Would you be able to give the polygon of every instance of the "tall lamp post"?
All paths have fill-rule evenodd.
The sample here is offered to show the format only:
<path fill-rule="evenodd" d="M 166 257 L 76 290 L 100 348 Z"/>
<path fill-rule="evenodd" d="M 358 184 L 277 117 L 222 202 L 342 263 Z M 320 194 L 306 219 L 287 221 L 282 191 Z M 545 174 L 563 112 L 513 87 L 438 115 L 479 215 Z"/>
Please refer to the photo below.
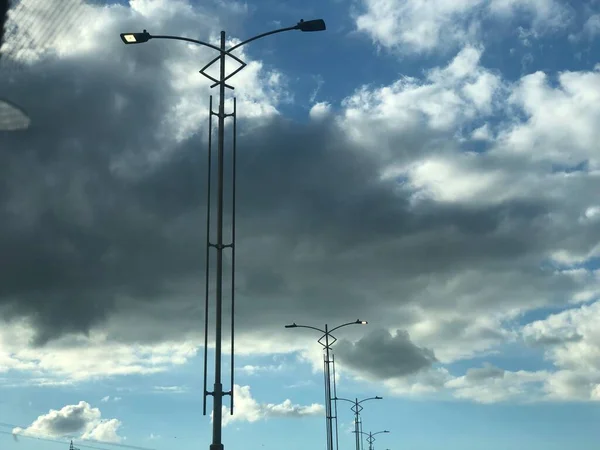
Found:
<path fill-rule="evenodd" d="M 356 450 L 361 450 L 360 428 L 359 427 L 360 417 L 360 413 L 363 408 L 361 405 L 364 402 L 371 400 L 380 400 L 383 398 L 379 396 L 374 397 L 366 398 L 359 401 L 357 397 L 355 400 L 346 399 L 346 398 L 335 397 L 334 400 L 336 401 L 340 400 L 349 402 L 353 404 L 351 408 L 355 415 L 355 420 L 356 446 Z"/>
<path fill-rule="evenodd" d="M 226 49 L 226 31 L 220 32 L 220 46 L 197 40 L 183 37 L 163 35 L 151 35 L 145 30 L 141 33 L 123 33 L 119 35 L 125 44 L 135 44 L 144 43 L 152 39 L 167 39 L 184 41 L 215 49 L 219 54 L 201 69 L 200 73 L 213 82 L 211 89 L 219 85 L 219 106 L 216 114 L 212 109 L 212 95 L 210 99 L 209 126 L 208 177 L 206 272 L 205 303 L 204 387 L 203 406 L 203 414 L 206 415 L 206 399 L 209 394 L 213 397 L 213 421 L 211 450 L 223 450 L 222 435 L 222 405 L 224 396 L 229 395 L 231 400 L 229 413 L 233 414 L 234 359 L 234 320 L 235 220 L 236 130 L 236 105 L 234 97 L 233 113 L 226 114 L 224 110 L 225 88 L 234 89 L 232 85 L 226 84 L 227 80 L 242 70 L 247 64 L 231 53 L 244 45 L 260 38 L 279 33 L 294 30 L 305 32 L 323 31 L 327 28 L 323 19 L 301 21 L 294 26 L 278 29 L 257 35 Z M 223 251 L 227 248 L 231 249 L 232 268 L 231 285 L 232 312 L 231 317 L 231 389 L 223 392 L 221 372 L 222 333 L 223 262 Z M 232 210 L 233 208 L 231 241 L 225 245 L 223 236 L 224 224 L 224 122 L 226 117 L 233 117 L 233 143 Z M 209 273 L 209 253 L 211 248 L 216 249 L 215 330 L 215 352 L 214 387 L 212 392 L 207 391 L 207 368 Z M 212 119 L 213 114 L 218 117 L 217 176 L 217 243 L 210 243 L 211 153 Z M 225 57 L 231 57 L 241 65 L 227 76 L 225 72 Z M 204 72 L 217 60 L 220 64 L 219 80 Z"/>
<path fill-rule="evenodd" d="M 375 440 L 374 436 L 378 434 L 386 433 L 390 433 L 390 431 L 386 430 L 382 430 L 384 431 L 379 431 L 374 433 L 370 432 L 368 433 L 360 431 L 357 433 L 368 436 L 366 437 L 367 441 L 369 444 L 369 450 L 373 450 L 373 443 Z M 356 433 L 358 432 L 354 431 L 352 432 Z"/>
<path fill-rule="evenodd" d="M 330 368 L 331 360 L 331 347 L 337 340 L 331 333 L 343 327 L 353 325 L 365 325 L 369 322 L 358 319 L 356 321 L 345 323 L 329 330 L 327 323 L 324 329 L 311 326 L 293 324 L 285 325 L 285 328 L 309 328 L 324 334 L 316 341 L 323 346 L 325 353 L 324 368 L 325 388 L 326 422 L 327 446 L 327 450 L 333 450 L 333 422 L 332 405 L 331 372 Z M 337 426 L 336 428 L 336 445 L 337 443 Z"/>

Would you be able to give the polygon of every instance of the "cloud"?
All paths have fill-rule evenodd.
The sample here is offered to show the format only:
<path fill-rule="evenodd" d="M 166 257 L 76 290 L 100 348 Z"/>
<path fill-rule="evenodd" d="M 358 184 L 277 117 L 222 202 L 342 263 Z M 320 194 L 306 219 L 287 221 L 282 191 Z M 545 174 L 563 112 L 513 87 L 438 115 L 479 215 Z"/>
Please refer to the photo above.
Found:
<path fill-rule="evenodd" d="M 443 0 L 423 2 L 419 0 L 361 0 L 361 11 L 354 17 L 357 29 L 367 34 L 375 42 L 383 47 L 400 50 L 404 53 L 427 53 L 452 49 L 458 46 L 476 42 L 480 39 L 483 32 L 510 19 L 518 17 L 526 22 L 537 33 L 559 30 L 567 26 L 573 20 L 573 13 L 568 6 L 555 0 L 469 0 L 448 2 Z"/>
<path fill-rule="evenodd" d="M 471 400 L 479 403 L 488 404 L 507 401 L 520 402 L 541 401 L 544 397 L 542 388 L 549 375 L 546 371 L 529 372 L 525 371 L 509 372 L 486 363 L 482 368 L 468 370 L 466 375 L 448 380 L 444 385 L 453 391 L 452 394 L 457 398 Z"/>
<path fill-rule="evenodd" d="M 399 329 L 394 335 L 384 330 L 375 330 L 353 344 L 345 339 L 335 344 L 335 353 L 338 361 L 343 365 L 361 373 L 367 374 L 376 379 L 385 379 L 401 377 L 415 373 L 428 368 L 436 361 L 433 351 L 416 346 L 411 340 L 407 332 Z"/>
<path fill-rule="evenodd" d="M 299 418 L 307 416 L 322 415 L 325 408 L 317 403 L 305 406 L 294 404 L 288 399 L 279 404 L 267 403 L 259 403 L 252 397 L 249 386 L 243 386 L 235 385 L 234 390 L 235 408 L 232 416 L 228 407 L 223 406 L 223 427 L 237 421 L 241 422 L 243 421 L 252 423 L 261 420 L 272 418 Z"/>
<path fill-rule="evenodd" d="M 326 102 L 320 102 L 314 104 L 311 108 L 309 113 L 310 118 L 316 120 L 320 120 L 326 117 L 330 114 L 331 105 Z"/>
<path fill-rule="evenodd" d="M 238 369 L 248 375 L 256 375 L 260 373 L 269 372 L 278 372 L 284 369 L 284 365 L 282 364 L 276 366 L 274 365 L 264 366 L 246 365 Z"/>
<path fill-rule="evenodd" d="M 361 316 L 385 330 L 407 330 L 411 341 L 390 335 L 393 345 L 405 344 L 407 350 L 429 349 L 439 361 L 436 366 L 383 383 L 395 393 L 438 392 L 450 376 L 442 365 L 488 354 L 517 339 L 515 321 L 536 308 L 575 306 L 598 299 L 599 280 L 591 265 L 598 252 L 599 223 L 594 214 L 599 188 L 597 148 L 598 70 L 532 74 L 512 82 L 483 64 L 484 46 L 469 43 L 454 50 L 450 62 L 436 62 L 419 76 L 397 78 L 382 86 L 359 86 L 342 101 L 332 100 L 326 116 L 298 123 L 277 114 L 279 105 L 289 100 L 285 76 L 244 55 L 250 65 L 235 79 L 239 110 L 236 293 L 238 354 L 306 351 L 315 342 L 282 327 L 290 321 L 309 323 L 326 316 L 331 323 Z M 189 361 L 201 344 L 203 274 L 208 86 L 196 70 L 212 55 L 199 48 L 156 42 L 138 46 L 122 46 L 117 34 L 142 22 L 156 24 L 153 34 L 176 28 L 183 35 L 211 39 L 226 18 L 205 6 L 191 7 L 189 2 L 154 1 L 87 9 L 96 18 L 76 42 L 64 36 L 20 59 L 20 76 L 0 86 L 32 115 L 32 127 L 24 134 L 0 135 L 0 246 L 5 264 L 0 272 L 0 372 L 29 375 L 28 381 L 45 385 L 129 374 L 153 374 Z M 594 342 L 578 329 L 569 334 L 589 346 L 582 361 L 593 364 Z M 362 342 L 363 329 L 346 333 L 350 349 Z M 507 372 L 503 378 L 485 379 L 489 384 L 529 378 Z M 422 23 L 434 30 L 455 13 Z M 447 2 L 446 8 L 472 10 L 471 2 Z M 586 367 L 563 368 L 581 375 L 594 380 Z M 484 141 L 472 139 L 474 131 L 487 125 Z M 502 14 L 516 14 L 510 1 Z"/>
<path fill-rule="evenodd" d="M 154 386 L 154 388 L 153 388 L 155 392 L 168 393 L 173 393 L 177 394 L 184 393 L 187 391 L 187 387 L 183 386 Z"/>
<path fill-rule="evenodd" d="M 526 344 L 545 347 L 545 357 L 559 369 L 547 380 L 546 391 L 551 398 L 563 400 L 575 399 L 580 400 L 597 400 L 596 391 L 600 383 L 600 333 L 598 333 L 596 324 L 600 318 L 600 301 L 587 305 L 582 305 L 556 314 L 552 314 L 542 320 L 535 321 L 523 327 L 522 334 Z"/>
<path fill-rule="evenodd" d="M 176 365 L 182 365 L 195 355 L 199 343 L 192 341 L 166 342 L 154 344 L 131 345 L 108 340 L 106 334 L 93 332 L 87 336 L 68 335 L 60 338 L 43 348 L 33 347 L 29 345 L 35 334 L 30 324 L 22 320 L 16 320 L 0 329 L 0 371 L 17 370 L 35 372 L 29 383 L 41 385 L 62 384 L 77 381 L 96 379 L 100 377 L 133 374 L 149 374 L 162 372 Z"/>
<path fill-rule="evenodd" d="M 69 437 L 78 436 L 82 439 L 93 440 L 104 442 L 119 443 L 123 438 L 117 434 L 122 422 L 116 419 L 112 419 L 106 420 L 101 418 L 101 413 L 99 409 L 91 407 L 87 402 L 81 401 L 75 405 L 67 405 L 59 410 L 50 410 L 47 414 L 39 416 L 31 425 L 26 428 L 16 428 L 12 431 L 14 435 L 20 435 L 49 437 Z"/>
<path fill-rule="evenodd" d="M 471 381 L 480 381 L 485 380 L 491 378 L 503 378 L 505 374 L 505 370 L 499 368 L 492 365 L 488 363 L 484 363 L 484 366 L 481 368 L 471 368 L 467 370 L 465 377 L 466 380 Z"/>

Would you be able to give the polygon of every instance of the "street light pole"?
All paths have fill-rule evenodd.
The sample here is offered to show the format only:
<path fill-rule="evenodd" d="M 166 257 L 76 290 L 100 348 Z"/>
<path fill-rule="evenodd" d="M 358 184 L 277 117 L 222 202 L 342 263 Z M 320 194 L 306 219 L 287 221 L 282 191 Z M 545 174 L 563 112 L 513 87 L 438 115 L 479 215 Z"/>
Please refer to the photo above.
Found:
<path fill-rule="evenodd" d="M 368 322 L 358 319 L 355 321 L 346 323 L 329 330 L 327 323 L 324 330 L 316 327 L 303 325 L 298 325 L 294 323 L 290 325 L 285 325 L 285 328 L 309 328 L 324 334 L 316 341 L 323 346 L 325 352 L 324 357 L 324 371 L 325 393 L 326 423 L 327 450 L 333 450 L 333 419 L 335 418 L 332 411 L 332 400 L 334 400 L 331 394 L 331 373 L 330 369 L 331 359 L 331 347 L 337 340 L 331 333 L 343 327 L 353 325 L 366 325 Z M 325 337 L 325 343 L 321 342 Z M 337 424 L 336 426 L 336 436 L 337 434 Z M 336 445 L 337 447 L 337 438 Z"/>
<path fill-rule="evenodd" d="M 361 450 L 361 443 L 359 423 L 360 421 L 360 412 L 364 409 L 361 405 L 361 403 L 371 400 L 380 400 L 384 398 L 377 396 L 363 399 L 359 401 L 356 397 L 355 400 L 351 400 L 344 398 L 340 398 L 336 396 L 334 399 L 337 403 L 338 400 L 345 401 L 352 403 L 354 405 L 350 408 L 355 414 L 355 419 L 354 421 L 355 425 L 356 443 L 355 441 L 356 450 Z"/>
<path fill-rule="evenodd" d="M 220 45 L 218 46 L 198 40 L 177 36 L 151 35 L 145 30 L 141 33 L 123 33 L 119 35 L 125 44 L 137 44 L 146 42 L 152 39 L 168 39 L 189 42 L 208 47 L 216 51 L 220 54 L 201 69 L 199 73 L 214 82 L 211 87 L 219 86 L 219 102 L 218 113 L 212 112 L 212 96 L 210 100 L 209 126 L 207 228 L 205 305 L 204 376 L 203 413 L 206 416 L 206 400 L 209 395 L 213 397 L 213 421 L 211 450 L 223 450 L 222 435 L 222 405 L 224 396 L 230 395 L 230 414 L 233 414 L 234 364 L 234 298 L 235 266 L 235 198 L 236 142 L 235 136 L 236 124 L 236 103 L 234 98 L 234 113 L 226 114 L 224 109 L 225 97 L 225 88 L 235 89 L 225 82 L 244 68 L 247 64 L 231 53 L 243 45 L 263 37 L 287 31 L 296 30 L 307 32 L 324 31 L 327 27 L 322 19 L 307 21 L 301 20 L 295 26 L 278 29 L 257 35 L 227 49 L 225 31 L 220 32 Z M 231 250 L 232 267 L 231 280 L 231 379 L 231 387 L 229 391 L 223 391 L 222 382 L 222 321 L 223 297 L 223 252 L 227 247 Z M 233 139 L 232 214 L 232 233 L 230 243 L 224 243 L 224 122 L 226 117 L 233 117 L 234 121 L 233 129 L 234 135 Z M 211 248 L 216 250 L 215 328 L 215 353 L 214 386 L 212 392 L 207 391 L 207 370 L 209 275 L 209 254 Z M 212 115 L 218 117 L 217 144 L 217 243 L 210 243 L 211 155 Z M 232 57 L 241 66 L 226 76 L 225 57 Z M 205 72 L 216 61 L 220 62 L 219 79 L 214 78 Z"/>
<path fill-rule="evenodd" d="M 361 431 L 357 433 L 363 434 L 367 436 L 367 441 L 369 444 L 369 450 L 373 450 L 373 443 L 375 440 L 374 436 L 378 434 L 386 433 L 390 433 L 390 431 L 386 430 L 382 430 L 384 431 L 380 431 L 373 433 L 372 432 L 366 433 Z M 356 431 L 352 431 L 355 432 L 356 434 Z"/>

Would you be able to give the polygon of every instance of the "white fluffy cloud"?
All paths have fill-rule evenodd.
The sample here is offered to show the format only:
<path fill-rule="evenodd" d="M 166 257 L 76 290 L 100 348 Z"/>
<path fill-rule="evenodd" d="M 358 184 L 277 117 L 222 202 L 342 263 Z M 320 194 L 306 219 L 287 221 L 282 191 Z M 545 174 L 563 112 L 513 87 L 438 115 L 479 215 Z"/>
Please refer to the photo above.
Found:
<path fill-rule="evenodd" d="M 79 436 L 83 439 L 95 440 L 105 442 L 117 443 L 121 442 L 122 437 L 117 434 L 122 422 L 116 419 L 102 419 L 100 409 L 91 407 L 86 401 L 80 401 L 78 404 L 65 406 L 59 410 L 50 410 L 47 414 L 41 415 L 27 428 L 16 428 L 12 430 L 13 434 L 18 435 L 49 437 L 60 437 Z"/>
<path fill-rule="evenodd" d="M 320 370 L 323 358 L 315 341 L 282 329 L 288 319 L 338 318 L 350 308 L 385 330 L 405 330 L 386 349 L 430 349 L 439 363 L 414 374 L 399 363 L 386 365 L 384 385 L 398 396 L 448 391 L 459 397 L 486 402 L 523 398 L 530 392 L 566 398 L 597 398 L 597 339 L 583 318 L 589 311 L 576 305 L 596 299 L 600 291 L 598 275 L 584 266 L 600 252 L 598 241 L 598 171 L 599 71 L 562 72 L 554 84 L 551 75 L 537 72 L 512 83 L 482 64 L 483 47 L 470 43 L 478 28 L 477 13 L 508 17 L 522 13 L 540 33 L 564 12 L 555 1 L 433 2 L 368 0 L 373 18 L 363 14 L 359 25 L 385 45 L 427 51 L 443 41 L 465 44 L 448 63 L 425 71 L 422 77 L 402 77 L 382 87 L 362 86 L 338 104 L 318 103 L 311 108 L 308 127 L 276 121 L 278 104 L 290 100 L 284 75 L 254 60 L 236 79 L 240 112 L 248 121 L 243 177 L 238 274 L 238 354 L 300 351 Z M 190 139 L 206 123 L 208 84 L 197 73 L 199 62 L 211 58 L 205 49 L 157 42 L 125 47 L 118 41 L 118 33 L 148 23 L 153 34 L 173 29 L 184 35 L 214 40 L 220 19 L 207 20 L 207 11 L 186 1 L 136 0 L 127 7 L 81 6 L 98 18 L 75 42 L 62 35 L 23 54 L 21 63 L 45 69 L 48 85 L 37 79 L 40 99 L 55 91 L 72 116 L 43 132 L 68 128 L 63 125 L 79 119 L 73 130 L 88 130 L 76 139 L 60 135 L 43 141 L 43 158 L 34 152 L 40 145 L 32 136 L 26 151 L 17 148 L 0 167 L 8 168 L 4 226 L 9 226 L 4 247 L 15 246 L 10 289 L 3 298 L 13 315 L 0 328 L 0 372 L 15 370 L 31 374 L 37 384 L 63 383 L 125 374 L 152 374 L 189 361 L 202 341 L 198 335 L 202 306 L 200 301 L 198 229 L 204 217 L 197 194 L 199 141 Z M 524 329 L 527 342 L 548 345 L 547 353 L 557 372 L 504 371 L 489 367 L 455 378 L 444 365 L 497 351 L 504 343 L 517 340 L 514 321 L 525 312 L 543 306 L 563 307 L 568 301 L 577 306 L 579 317 L 556 329 L 545 322 Z M 237 387 L 239 420 L 312 414 L 319 406 L 259 404 L 246 388 Z M 34 272 L 67 276 L 42 276 L 42 293 L 56 295 L 44 303 L 32 293 L 33 279 L 19 286 L 17 274 Z M 53 231 L 46 244 L 50 251 L 40 257 L 34 229 Z M 100 61 L 102 76 L 94 82 L 86 68 L 91 60 Z M 360 348 L 362 332 L 347 330 L 348 348 Z M 67 283 L 84 279 L 82 291 L 59 290 L 59 279 Z M 84 154 L 96 157 L 88 174 L 78 166 Z M 589 169 L 566 174 L 561 168 L 586 161 Z M 110 437 L 116 423 L 85 432 Z M 107 120 L 121 111 L 127 111 L 125 128 Z M 47 332 L 45 345 L 32 346 L 37 328 Z M 101 274 L 116 279 L 94 291 Z M 184 392 L 179 386 L 161 386 L 155 392 Z M 130 120 L 151 112 L 156 115 L 137 125 Z M 89 94 L 113 85 L 101 93 L 106 104 Z M 35 248 L 30 259 L 22 255 L 27 244 Z M 35 306 L 22 313 L 23 297 Z M 255 374 L 261 370 L 251 365 L 241 370 Z M 60 85 L 66 71 L 76 77 Z M 62 267 L 53 259 L 58 254 L 67 262 Z M 102 170 L 110 175 L 93 185 Z M 103 195 L 85 197 L 95 189 Z"/>
<path fill-rule="evenodd" d="M 559 370 L 550 377 L 546 388 L 550 396 L 559 399 L 577 399 L 588 400 L 597 399 L 596 394 L 600 381 L 600 332 L 597 325 L 600 318 L 600 301 L 588 305 L 584 305 L 556 314 L 552 314 L 545 319 L 532 322 L 524 327 L 522 332 L 524 340 L 531 345 L 544 347 L 546 358 L 554 364 Z"/>
<path fill-rule="evenodd" d="M 453 391 L 452 394 L 457 398 L 471 400 L 480 403 L 493 403 L 505 401 L 525 401 L 538 400 L 542 398 L 539 394 L 544 381 L 548 378 L 548 373 L 544 371 L 534 372 L 518 371 L 514 372 L 506 371 L 489 365 L 479 369 L 469 369 L 466 375 L 452 379 L 446 382 L 445 386 Z"/>
<path fill-rule="evenodd" d="M 244 386 L 234 385 L 234 397 L 235 401 L 234 414 L 230 415 L 230 411 L 227 406 L 223 406 L 223 425 L 226 426 L 236 421 L 255 422 L 261 420 L 272 418 L 298 418 L 306 416 L 322 415 L 324 411 L 323 406 L 317 403 L 305 406 L 294 404 L 289 398 L 279 404 L 267 403 L 260 403 L 252 397 L 249 386 Z M 211 421 L 213 414 L 211 412 Z"/>
<path fill-rule="evenodd" d="M 517 16 L 528 19 L 532 29 L 537 33 L 564 27 L 569 24 L 572 17 L 568 6 L 556 0 L 412 0 L 362 0 L 362 10 L 355 18 L 357 29 L 365 33 L 381 46 L 398 49 L 408 53 L 430 52 L 476 42 L 484 20 L 505 20 Z"/>
<path fill-rule="evenodd" d="M 573 166 L 587 160 L 592 168 L 600 168 L 596 147 L 600 134 L 597 124 L 600 119 L 600 70 L 586 72 L 572 72 L 566 71 L 558 74 L 556 87 L 550 84 L 550 77 L 543 72 L 539 72 L 523 77 L 515 87 L 509 99 L 510 104 L 517 106 L 528 117 L 525 121 L 516 123 L 499 135 L 499 152 L 518 153 L 528 159 L 569 166 Z"/>
<path fill-rule="evenodd" d="M 344 108 L 340 115 L 341 126 L 355 141 L 366 148 L 376 149 L 384 157 L 391 159 L 400 167 L 391 166 L 386 176 L 396 175 L 403 170 L 401 164 L 403 160 L 413 160 L 418 155 L 427 154 L 435 149 L 429 145 L 435 144 L 435 138 L 460 128 L 476 119 L 481 120 L 492 113 L 496 104 L 496 98 L 502 87 L 501 78 L 497 75 L 479 64 L 483 49 L 469 46 L 461 50 L 446 67 L 430 69 L 423 80 L 413 78 L 403 77 L 390 85 L 374 89 L 364 86 L 345 99 L 342 104 Z M 411 147 L 398 148 L 398 142 L 407 142 Z M 422 137 L 422 133 L 430 132 L 430 142 Z M 437 147 L 436 152 L 444 149 Z"/>
<path fill-rule="evenodd" d="M 174 365 L 180 365 L 185 363 L 196 354 L 200 342 L 192 340 L 166 342 L 156 345 L 127 345 L 108 341 L 103 333 L 93 333 L 89 336 L 66 336 L 44 347 L 38 348 L 28 347 L 33 335 L 33 330 L 26 321 L 4 324 L 0 333 L 0 373 L 12 370 L 28 371 L 34 375 L 28 382 L 35 384 L 65 383 L 118 375 L 158 373 L 169 369 Z M 112 401 L 117 401 L 115 396 Z"/>

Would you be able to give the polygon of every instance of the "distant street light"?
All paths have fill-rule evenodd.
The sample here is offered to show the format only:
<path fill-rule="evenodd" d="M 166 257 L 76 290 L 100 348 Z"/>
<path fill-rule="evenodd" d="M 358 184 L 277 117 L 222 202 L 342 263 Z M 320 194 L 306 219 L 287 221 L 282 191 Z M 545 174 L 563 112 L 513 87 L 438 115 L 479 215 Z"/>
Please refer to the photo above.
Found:
<path fill-rule="evenodd" d="M 382 430 L 384 431 L 379 431 L 374 433 L 368 432 L 370 433 L 366 433 L 361 431 L 357 432 L 358 431 L 353 431 L 353 433 L 357 433 L 362 434 L 367 436 L 367 441 L 369 444 L 369 450 L 373 450 L 373 443 L 375 440 L 374 436 L 378 434 L 386 433 L 390 433 L 390 431 L 386 430 Z"/>
<path fill-rule="evenodd" d="M 327 444 L 327 450 L 333 450 L 333 416 L 332 411 L 331 374 L 330 366 L 331 362 L 330 355 L 331 346 L 338 340 L 335 337 L 331 335 L 332 332 L 346 326 L 355 325 L 365 325 L 369 322 L 358 319 L 355 321 L 346 323 L 329 330 L 327 323 L 324 330 L 316 327 L 303 325 L 298 325 L 294 323 L 290 325 L 285 325 L 285 328 L 308 328 L 318 331 L 323 334 L 317 342 L 322 345 L 325 351 L 324 369 L 325 387 L 326 422 Z M 338 442 L 337 437 L 337 425 L 336 428 L 336 447 Z M 325 337 L 325 343 L 321 342 Z M 333 340 L 329 341 L 331 337 Z"/>
<path fill-rule="evenodd" d="M 233 113 L 225 114 L 224 110 L 225 96 L 225 88 L 235 89 L 225 82 L 243 69 L 247 65 L 241 59 L 232 54 L 233 51 L 248 43 L 267 36 L 287 31 L 298 30 L 305 32 L 322 31 L 326 29 L 325 23 L 322 19 L 298 22 L 295 26 L 279 29 L 257 35 L 227 49 L 225 31 L 220 32 L 220 46 L 193 39 L 175 36 L 161 35 L 153 36 L 145 30 L 141 33 L 123 33 L 119 35 L 125 44 L 139 44 L 154 39 L 169 39 L 190 42 L 217 50 L 220 54 L 201 69 L 199 73 L 214 82 L 210 87 L 219 86 L 219 108 L 216 114 L 212 109 L 212 95 L 210 99 L 209 125 L 207 231 L 205 304 L 204 379 L 203 412 L 206 416 L 206 399 L 208 395 L 213 395 L 213 421 L 211 450 L 223 450 L 222 435 L 222 401 L 224 396 L 229 395 L 231 400 L 229 413 L 233 414 L 234 360 L 234 303 L 235 261 L 235 190 L 236 168 L 236 103 L 234 98 Z M 222 387 L 221 366 L 222 340 L 222 305 L 223 283 L 223 251 L 227 248 L 231 249 L 232 270 L 231 279 L 231 299 L 232 304 L 231 323 L 231 390 L 224 392 Z M 224 199 L 224 122 L 226 117 L 233 117 L 232 190 L 232 234 L 230 243 L 225 245 L 223 235 Z M 207 354 L 208 334 L 209 256 L 211 247 L 216 250 L 216 304 L 214 388 L 212 392 L 207 391 Z M 217 243 L 210 243 L 211 158 L 212 115 L 218 116 L 217 183 Z M 225 62 L 227 56 L 242 65 L 228 75 L 225 74 Z M 219 80 L 214 78 L 204 71 L 218 60 L 220 64 Z"/>
<path fill-rule="evenodd" d="M 363 408 L 361 405 L 361 403 L 371 400 L 381 400 L 383 397 L 377 396 L 363 399 L 359 401 L 357 397 L 355 400 L 350 400 L 345 398 L 341 398 L 336 396 L 334 399 L 337 403 L 338 400 L 345 401 L 352 403 L 354 405 L 350 408 L 355 414 L 355 422 L 356 444 L 356 450 L 361 450 L 361 441 L 359 424 L 360 422 L 360 413 Z"/>

